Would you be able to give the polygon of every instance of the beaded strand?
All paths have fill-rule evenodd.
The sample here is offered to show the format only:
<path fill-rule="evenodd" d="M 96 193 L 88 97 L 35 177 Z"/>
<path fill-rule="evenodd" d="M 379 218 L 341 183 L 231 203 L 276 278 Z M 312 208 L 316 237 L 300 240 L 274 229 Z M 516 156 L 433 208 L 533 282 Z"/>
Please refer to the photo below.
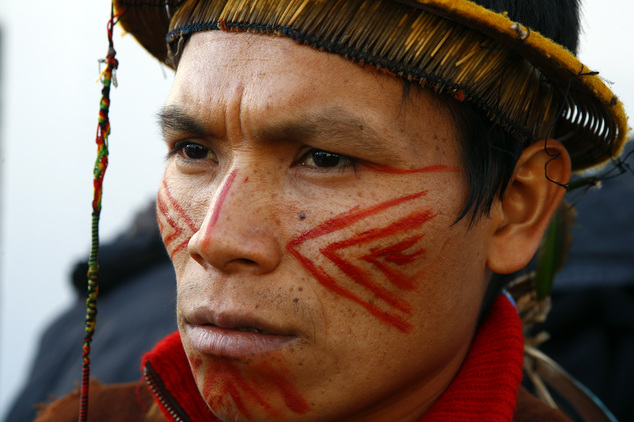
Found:
<path fill-rule="evenodd" d="M 116 78 L 114 73 L 118 66 L 118 62 L 115 57 L 116 53 L 113 44 L 113 28 L 120 13 L 115 16 L 113 7 L 111 7 L 111 17 L 107 25 L 109 46 L 106 58 L 101 60 L 106 65 L 100 77 L 103 86 L 101 96 L 96 137 L 97 155 L 93 171 L 93 182 L 94 192 L 92 204 L 91 247 L 87 274 L 88 282 L 86 305 L 85 332 L 82 357 L 82 376 L 80 402 L 79 422 L 87 422 L 90 372 L 90 355 L 92 338 L 95 331 L 97 311 L 97 299 L 99 288 L 99 264 L 98 260 L 99 248 L 99 222 L 102 205 L 103 181 L 108 163 L 108 139 L 111 131 L 109 118 L 110 96 L 111 85 L 116 86 Z"/>

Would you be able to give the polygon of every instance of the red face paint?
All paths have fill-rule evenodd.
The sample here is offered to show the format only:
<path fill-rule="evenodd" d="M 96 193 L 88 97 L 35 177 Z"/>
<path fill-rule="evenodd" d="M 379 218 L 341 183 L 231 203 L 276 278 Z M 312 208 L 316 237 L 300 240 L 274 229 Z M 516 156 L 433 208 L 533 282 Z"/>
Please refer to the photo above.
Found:
<path fill-rule="evenodd" d="M 414 174 L 419 173 L 442 172 L 461 172 L 462 170 L 458 167 L 451 167 L 444 165 L 436 165 L 424 167 L 416 169 L 402 169 L 394 168 L 389 166 L 385 166 L 372 164 L 366 164 L 366 168 L 367 167 L 374 171 L 385 173 L 398 174 Z"/>
<path fill-rule="evenodd" d="M 419 257 L 423 255 L 425 251 L 423 248 L 409 254 L 404 254 L 403 251 L 414 246 L 423 235 L 417 235 L 391 246 L 384 248 L 375 248 L 371 250 L 371 253 L 359 258 L 372 264 L 382 272 L 391 283 L 401 289 L 410 290 L 414 289 L 413 279 L 409 278 L 399 271 L 386 264 L 386 262 L 400 266 L 404 266 L 413 262 Z"/>
<path fill-rule="evenodd" d="M 247 363 L 248 373 L 239 370 L 240 363 L 225 360 L 212 361 L 205 372 L 199 375 L 204 376 L 203 395 L 211 409 L 229 409 L 233 407 L 245 417 L 251 420 L 256 410 L 264 411 L 268 416 L 282 420 L 281 409 L 275 407 L 276 397 L 282 400 L 286 408 L 297 414 L 305 414 L 311 410 L 310 405 L 290 381 L 269 363 L 251 366 Z"/>
<path fill-rule="evenodd" d="M 243 399 L 243 395 L 249 401 L 249 407 L 256 405 L 263 408 L 268 415 L 275 413 L 273 408 L 270 405 L 240 374 L 232 363 L 227 361 L 219 361 L 212 364 L 209 370 L 205 375 L 205 382 L 203 390 L 203 395 L 212 407 L 220 405 L 226 398 L 230 397 L 238 411 L 248 419 L 252 418 L 251 414 Z"/>
<path fill-rule="evenodd" d="M 224 202 L 235 179 L 237 175 L 237 170 L 233 170 L 228 177 L 218 196 L 215 206 L 212 212 L 209 223 L 206 229 L 205 237 L 203 241 L 203 247 L 206 247 L 212 240 L 212 233 L 221 211 Z"/>
<path fill-rule="evenodd" d="M 201 357 L 200 356 L 196 354 L 191 358 L 190 363 L 194 374 L 197 374 L 199 369 L 201 366 L 203 362 Z"/>
<path fill-rule="evenodd" d="M 266 373 L 267 380 L 276 386 L 284 401 L 287 407 L 295 413 L 300 414 L 307 414 L 311 409 L 310 405 L 303 396 L 299 393 L 295 387 L 290 381 L 280 374 L 279 370 L 275 370 L 271 364 L 264 362 L 266 363 L 261 364 L 259 369 L 264 373 Z"/>
<path fill-rule="evenodd" d="M 177 252 L 188 246 L 189 241 L 197 229 L 190 217 L 173 197 L 165 181 L 163 181 L 163 185 L 157 197 L 157 207 L 159 212 L 158 219 L 159 228 L 163 238 L 164 243 L 172 259 Z M 170 228 L 168 229 L 163 221 L 163 218 Z M 176 242 L 176 246 L 172 245 Z"/>
<path fill-rule="evenodd" d="M 420 229 L 425 223 L 434 218 L 434 214 L 430 210 L 417 211 L 383 227 L 375 228 L 356 234 L 350 238 L 335 242 L 321 249 L 319 251 L 354 283 L 363 287 L 376 298 L 383 302 L 384 306 L 379 306 L 374 300 L 370 301 L 364 299 L 351 290 L 346 288 L 326 271 L 300 252 L 300 247 L 308 241 L 345 228 L 357 222 L 423 196 L 427 192 L 421 192 L 395 199 L 361 210 L 356 207 L 325 222 L 313 229 L 299 236 L 287 244 L 287 250 L 325 287 L 335 293 L 362 306 L 379 320 L 400 330 L 406 332 L 414 327 L 404 318 L 411 313 L 410 304 L 391 289 L 378 282 L 375 272 L 369 272 L 355 262 L 361 260 L 370 263 L 384 275 L 389 285 L 401 290 L 414 290 L 414 280 L 401 271 L 391 267 L 390 264 L 401 266 L 412 263 L 425 252 L 420 248 L 408 254 L 403 251 L 415 246 L 422 235 L 411 236 L 387 247 L 370 249 L 370 253 L 359 256 L 344 256 L 343 251 L 356 251 L 359 247 L 367 243 Z"/>

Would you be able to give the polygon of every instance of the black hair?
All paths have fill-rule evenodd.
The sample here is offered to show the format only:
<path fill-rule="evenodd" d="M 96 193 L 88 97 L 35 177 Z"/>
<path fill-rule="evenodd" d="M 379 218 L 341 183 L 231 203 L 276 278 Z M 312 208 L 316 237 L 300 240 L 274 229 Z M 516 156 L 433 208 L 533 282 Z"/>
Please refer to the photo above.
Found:
<path fill-rule="evenodd" d="M 475 3 L 499 13 L 508 12 L 509 18 L 539 32 L 543 35 L 563 46 L 575 54 L 577 53 L 580 28 L 580 0 L 470 0 Z"/>
<path fill-rule="evenodd" d="M 468 184 L 467 196 L 463 210 L 458 221 L 470 213 L 471 223 L 489 213 L 494 199 L 501 196 L 504 192 L 512 174 L 517 160 L 528 143 L 521 142 L 500 126 L 491 122 L 484 111 L 469 102 L 460 102 L 449 96 L 444 96 L 444 101 L 454 118 L 459 135 L 462 155 L 462 161 Z M 564 46 L 574 53 L 577 51 L 580 28 L 580 19 L 579 0 L 473 0 L 474 2 L 497 12 L 508 12 L 509 18 L 516 21 Z"/>
<path fill-rule="evenodd" d="M 444 100 L 455 120 L 461 147 L 462 161 L 468 184 L 466 201 L 458 221 L 470 213 L 471 223 L 483 216 L 489 214 L 494 198 L 502 196 L 512 175 L 517 161 L 527 143 L 521 142 L 500 126 L 491 122 L 484 111 L 469 103 L 462 103 L 446 95 Z M 508 12 L 509 18 L 551 39 L 576 54 L 580 30 L 580 13 L 579 0 L 471 0 L 480 5 L 497 12 Z M 499 293 L 508 282 L 513 279 L 514 274 L 493 274 L 484 296 L 479 320 L 482 321 Z"/>

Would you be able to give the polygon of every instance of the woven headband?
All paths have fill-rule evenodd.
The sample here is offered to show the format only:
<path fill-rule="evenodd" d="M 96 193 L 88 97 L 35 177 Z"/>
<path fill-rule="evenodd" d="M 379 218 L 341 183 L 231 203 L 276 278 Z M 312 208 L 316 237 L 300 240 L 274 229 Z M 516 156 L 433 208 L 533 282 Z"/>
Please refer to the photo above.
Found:
<path fill-rule="evenodd" d="M 521 141 L 531 142 L 548 136 L 561 140 L 570 152 L 574 170 L 581 170 L 604 163 L 620 153 L 626 136 L 627 120 L 622 104 L 600 78 L 563 47 L 501 14 L 489 10 L 467 0 L 115 0 L 115 6 L 122 13 L 121 24 L 151 53 L 164 63 L 174 67 L 188 37 L 195 32 L 214 30 L 249 32 L 288 37 L 296 41 L 422 84 L 450 95 L 460 101 L 469 101 L 485 111 L 491 120 L 503 127 Z"/>

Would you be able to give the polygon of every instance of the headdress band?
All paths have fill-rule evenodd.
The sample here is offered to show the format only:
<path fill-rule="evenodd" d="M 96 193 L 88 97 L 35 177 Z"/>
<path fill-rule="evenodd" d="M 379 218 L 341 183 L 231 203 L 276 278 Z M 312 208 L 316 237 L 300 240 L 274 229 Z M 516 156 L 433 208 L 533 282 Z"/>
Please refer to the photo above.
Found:
<path fill-rule="evenodd" d="M 174 67 L 189 34 L 209 30 L 242 31 L 289 37 L 299 42 L 420 83 L 464 101 L 472 102 L 485 111 L 490 118 L 522 141 L 532 141 L 549 136 L 562 140 L 570 152 L 574 169 L 579 170 L 594 166 L 618 155 L 626 137 L 627 123 L 622 104 L 596 74 L 585 67 L 566 49 L 502 15 L 466 0 L 162 0 L 118 0 L 117 4 L 127 10 L 121 22 L 150 52 Z M 158 34 L 166 37 L 167 46 L 158 47 Z"/>

